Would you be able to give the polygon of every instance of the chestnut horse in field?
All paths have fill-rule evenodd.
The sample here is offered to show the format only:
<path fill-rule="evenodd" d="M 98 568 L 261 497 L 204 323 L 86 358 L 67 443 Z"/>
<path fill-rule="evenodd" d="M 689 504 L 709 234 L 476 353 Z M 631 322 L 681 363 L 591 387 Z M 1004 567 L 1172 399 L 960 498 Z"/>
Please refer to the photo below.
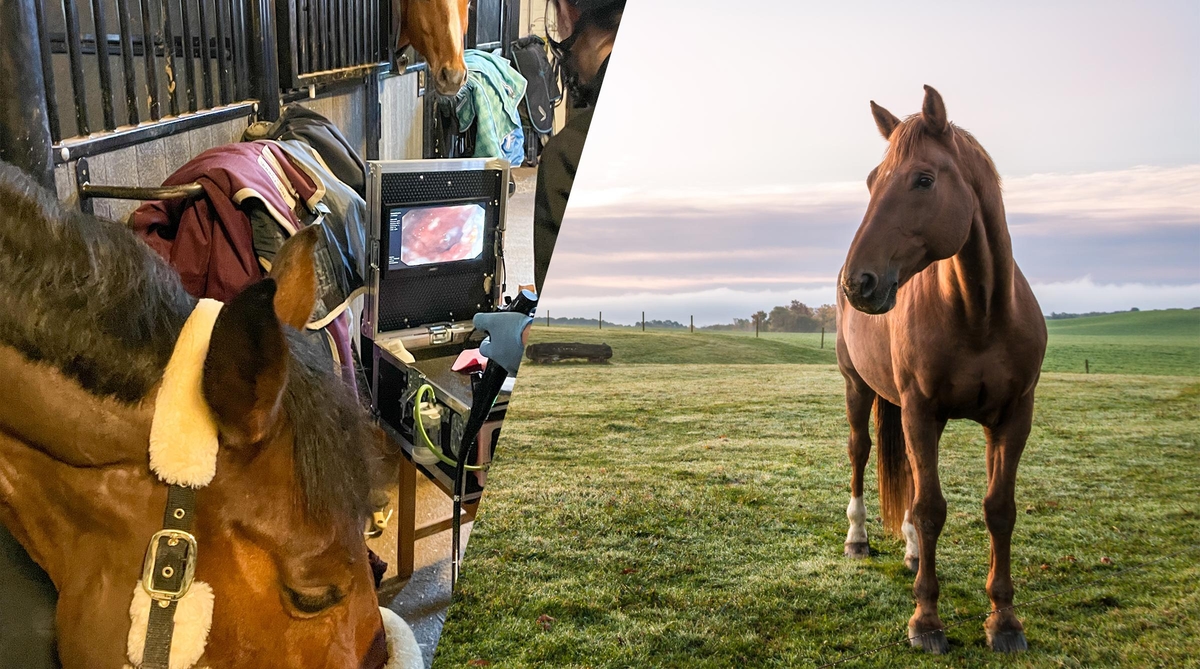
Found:
<path fill-rule="evenodd" d="M 67 209 L 12 166 L 0 167 L 0 520 L 53 581 L 58 593 L 55 621 L 59 660 L 66 669 L 126 666 L 132 603 L 150 537 L 162 528 L 168 488 L 150 469 L 147 449 L 158 389 L 182 329 L 197 304 L 165 261 L 121 225 Z M 355 399 L 328 369 L 327 352 L 298 335 L 314 305 L 313 235 L 295 235 L 281 248 L 273 276 L 249 287 L 219 311 L 203 363 L 203 397 L 220 432 L 215 477 L 196 492 L 193 532 L 199 544 L 196 578 L 212 587 L 212 622 L 198 667 L 381 668 L 389 658 L 362 527 L 369 509 L 370 471 L 381 436 Z"/>
<path fill-rule="evenodd" d="M 937 610 L 936 544 L 947 514 L 938 474 L 939 440 L 948 419 L 968 418 L 982 425 L 986 441 L 987 486 L 982 508 L 991 538 L 990 571 L 986 587 L 993 609 L 984 626 L 990 648 L 1007 653 L 1027 648 L 1023 628 L 1012 608 L 1011 539 L 1016 516 L 1014 493 L 1018 463 L 1031 428 L 1034 398 L 1047 339 L 1044 319 L 1030 287 L 1013 259 L 998 174 L 990 157 L 970 134 L 949 122 L 941 95 L 926 85 L 922 111 L 902 121 L 872 101 L 871 106 L 878 129 L 889 144 L 885 157 L 866 179 L 871 199 L 840 273 L 837 306 L 837 359 L 845 381 L 852 477 L 845 554 L 856 558 L 869 555 L 862 481 L 872 444 L 867 424 L 875 407 L 881 513 L 887 528 L 906 539 L 905 563 L 915 573 L 916 610 L 908 626 L 911 644 L 937 654 L 949 648 Z"/>
<path fill-rule="evenodd" d="M 392 0 L 393 14 L 399 25 L 394 27 L 393 34 L 397 35 L 397 48 L 402 49 L 410 45 L 419 53 L 425 57 L 428 64 L 428 72 L 438 93 L 449 97 L 457 94 L 466 80 L 467 72 L 464 56 L 464 37 L 469 25 L 469 0 Z"/>

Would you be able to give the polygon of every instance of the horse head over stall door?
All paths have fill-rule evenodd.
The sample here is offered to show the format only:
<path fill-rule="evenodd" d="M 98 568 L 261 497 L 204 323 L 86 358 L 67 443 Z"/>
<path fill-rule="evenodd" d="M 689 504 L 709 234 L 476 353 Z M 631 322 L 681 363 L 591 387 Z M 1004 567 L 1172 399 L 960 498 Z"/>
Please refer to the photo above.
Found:
<path fill-rule="evenodd" d="M 327 361 L 293 329 L 305 324 L 314 302 L 312 235 L 299 232 L 280 251 L 272 277 L 253 284 L 226 305 L 191 298 L 172 269 L 124 227 L 65 208 L 12 167 L 0 164 L 0 387 L 0 519 L 51 577 L 59 593 L 56 617 L 58 651 L 64 668 L 121 667 L 141 658 L 146 614 L 158 605 L 139 584 L 148 539 L 162 529 L 169 496 L 161 471 L 196 469 L 192 453 L 154 451 L 158 404 L 166 405 L 167 439 L 188 428 L 189 415 L 203 415 L 213 437 L 208 484 L 194 491 L 195 582 L 177 606 L 170 666 L 381 668 L 388 662 L 385 633 L 361 528 L 368 510 L 372 448 L 382 437 L 344 385 L 327 372 Z M 192 378 L 192 404 L 163 401 L 171 378 Z M 180 350 L 190 350 L 192 376 L 174 375 Z M 193 322 L 208 314 L 207 326 L 192 330 Z"/>
<path fill-rule="evenodd" d="M 881 511 L 886 527 L 906 538 L 905 562 L 915 573 L 916 611 L 908 623 L 911 644 L 937 654 L 949 648 L 937 610 L 939 587 L 935 569 L 936 543 L 947 514 L 938 476 L 938 442 L 948 419 L 965 418 L 982 424 L 986 440 L 987 489 L 982 506 L 992 543 L 987 590 L 993 609 L 984 626 L 990 647 L 1006 653 L 1027 648 L 1023 628 L 1013 610 L 1013 585 L 1010 573 L 1012 533 L 1016 516 L 1014 489 L 1018 463 L 1031 428 L 1035 391 L 1046 346 L 1046 325 L 1033 293 L 1013 259 L 998 175 L 991 158 L 970 134 L 949 122 L 941 96 L 927 85 L 922 111 L 903 120 L 871 102 L 878 129 L 890 144 L 884 158 L 866 179 L 871 199 L 839 275 L 837 357 L 845 381 L 852 477 L 846 554 L 855 558 L 869 555 L 863 499 L 863 475 L 872 445 L 867 426 L 873 406 L 876 420 Z"/>
<path fill-rule="evenodd" d="M 392 0 L 393 14 L 399 21 L 397 44 L 399 50 L 410 45 L 427 60 L 429 74 L 438 93 L 448 96 L 456 95 L 466 80 L 467 72 L 464 56 L 464 37 L 469 25 L 469 0 Z"/>

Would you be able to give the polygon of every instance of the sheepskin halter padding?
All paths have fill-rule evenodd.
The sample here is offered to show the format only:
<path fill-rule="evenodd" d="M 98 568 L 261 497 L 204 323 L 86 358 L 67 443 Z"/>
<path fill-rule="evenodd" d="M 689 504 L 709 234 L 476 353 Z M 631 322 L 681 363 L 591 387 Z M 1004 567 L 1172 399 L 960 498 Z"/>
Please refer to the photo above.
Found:
<path fill-rule="evenodd" d="M 217 424 L 202 391 L 203 370 L 214 326 L 223 304 L 213 299 L 201 299 L 183 326 L 165 370 L 157 396 L 150 434 L 149 454 L 150 468 L 159 479 L 169 484 L 197 488 L 206 486 L 215 476 L 219 436 Z M 214 598 L 211 586 L 196 579 L 176 606 L 168 669 L 190 669 L 203 655 L 212 621 Z M 154 603 L 140 579 L 135 586 L 130 609 L 131 626 L 127 642 L 127 655 L 134 667 L 141 667 L 150 611 Z"/>
<path fill-rule="evenodd" d="M 397 614 L 389 609 L 380 607 L 387 643 L 389 659 L 385 669 L 424 669 L 424 660 L 422 651 L 413 632 L 407 622 Z"/>
<path fill-rule="evenodd" d="M 217 300 L 201 299 L 183 327 L 165 370 L 157 397 L 150 435 L 150 467 L 159 478 L 169 484 L 198 488 L 208 485 L 215 475 L 219 440 L 217 423 L 202 391 L 203 370 L 215 321 L 223 305 Z"/>

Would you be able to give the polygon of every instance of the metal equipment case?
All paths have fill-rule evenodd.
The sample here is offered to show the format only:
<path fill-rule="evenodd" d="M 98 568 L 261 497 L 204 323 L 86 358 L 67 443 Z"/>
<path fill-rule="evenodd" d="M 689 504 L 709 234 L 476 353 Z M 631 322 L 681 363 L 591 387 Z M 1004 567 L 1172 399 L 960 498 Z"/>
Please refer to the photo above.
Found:
<path fill-rule="evenodd" d="M 422 463 L 414 459 L 416 395 L 422 384 L 433 387 L 441 423 L 426 428 L 443 452 L 452 456 L 461 442 L 474 397 L 475 376 L 458 373 L 450 368 L 461 351 L 474 346 L 472 318 L 478 313 L 498 311 L 504 290 L 504 225 L 509 187 L 509 163 L 499 159 L 441 159 L 369 162 L 367 175 L 368 237 L 368 276 L 362 323 L 362 356 L 370 380 L 372 409 L 404 451 L 400 472 L 402 497 L 398 505 L 400 544 L 398 571 L 402 579 L 413 573 L 413 541 L 451 527 L 448 520 L 418 529 L 413 518 L 415 499 L 404 498 L 404 490 L 415 491 L 414 475 L 419 471 L 449 496 L 453 496 L 455 469 L 442 462 Z M 490 410 L 469 465 L 483 465 L 489 462 L 507 406 L 511 379 Z M 469 519 L 482 492 L 486 471 L 467 474 L 460 498 Z M 476 226 L 479 237 L 454 245 L 436 234 L 440 229 L 439 213 L 449 212 L 452 241 L 469 239 L 459 228 Z M 437 248 L 431 257 L 418 247 L 431 240 Z M 418 218 L 425 227 L 419 232 L 430 239 L 412 239 Z"/>

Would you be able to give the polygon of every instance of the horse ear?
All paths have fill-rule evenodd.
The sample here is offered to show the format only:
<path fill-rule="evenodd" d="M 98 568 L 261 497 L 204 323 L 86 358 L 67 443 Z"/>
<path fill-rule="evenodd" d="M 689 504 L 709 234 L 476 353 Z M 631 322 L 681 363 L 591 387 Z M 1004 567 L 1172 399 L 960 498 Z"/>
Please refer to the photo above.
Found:
<path fill-rule="evenodd" d="M 294 235 L 285 242 L 275 256 L 270 275 L 278 285 L 274 298 L 274 312 L 280 320 L 296 329 L 301 329 L 308 323 L 316 302 L 317 288 L 316 268 L 313 254 L 318 238 L 319 230 L 314 226 L 309 226 Z"/>
<path fill-rule="evenodd" d="M 202 386 L 203 394 L 217 421 L 224 443 L 233 446 L 247 446 L 261 442 L 269 435 L 277 417 L 283 389 L 287 379 L 288 348 L 274 305 L 277 295 L 276 281 L 269 278 L 248 287 L 222 308 L 215 322 L 204 366 Z"/>
<path fill-rule="evenodd" d="M 939 93 L 932 86 L 924 85 L 925 96 L 922 108 L 922 115 L 929 130 L 936 134 L 944 134 L 949 131 L 949 124 L 943 100 Z"/>
<path fill-rule="evenodd" d="M 872 112 L 878 128 L 885 140 L 888 140 L 895 129 L 901 122 L 896 116 L 884 108 L 871 101 L 870 104 Z"/>

